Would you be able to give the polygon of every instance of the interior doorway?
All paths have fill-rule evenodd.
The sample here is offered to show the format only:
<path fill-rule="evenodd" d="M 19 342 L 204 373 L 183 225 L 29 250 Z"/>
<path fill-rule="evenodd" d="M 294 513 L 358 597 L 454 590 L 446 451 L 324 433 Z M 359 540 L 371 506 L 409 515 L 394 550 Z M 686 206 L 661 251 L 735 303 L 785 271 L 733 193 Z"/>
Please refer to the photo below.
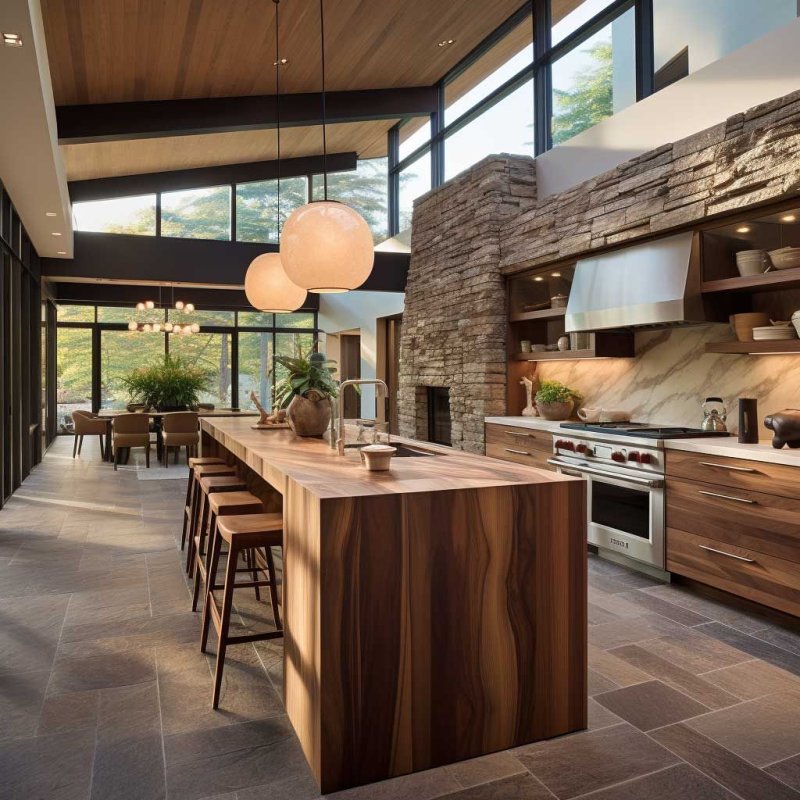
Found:
<path fill-rule="evenodd" d="M 388 394 L 383 412 L 389 423 L 389 429 L 392 434 L 397 434 L 399 429 L 398 418 L 398 402 L 400 359 L 400 346 L 402 327 L 402 314 L 379 319 L 377 329 L 378 369 L 378 377 L 386 382 L 388 390 Z"/>
<path fill-rule="evenodd" d="M 339 339 L 340 352 L 339 357 L 339 374 L 342 381 L 361 378 L 361 338 L 360 333 L 341 333 Z M 356 419 L 361 417 L 360 400 L 361 396 L 351 388 L 346 391 L 343 399 L 344 405 L 344 418 L 349 419 Z"/>

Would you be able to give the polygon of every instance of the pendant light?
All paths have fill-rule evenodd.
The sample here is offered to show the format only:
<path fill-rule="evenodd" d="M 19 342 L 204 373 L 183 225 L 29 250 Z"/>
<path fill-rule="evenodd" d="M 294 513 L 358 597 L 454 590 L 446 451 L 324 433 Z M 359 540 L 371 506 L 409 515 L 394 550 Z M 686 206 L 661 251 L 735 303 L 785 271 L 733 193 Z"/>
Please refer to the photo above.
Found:
<path fill-rule="evenodd" d="M 281 313 L 289 313 L 301 308 L 306 301 L 307 291 L 291 281 L 284 270 L 279 252 L 272 252 L 258 255 L 248 267 L 245 278 L 245 294 L 251 305 L 262 312 Z M 281 234 L 280 203 L 280 73 L 281 63 L 279 47 L 279 0 L 272 0 L 275 4 L 276 54 L 275 62 L 276 78 L 277 168 L 278 172 L 277 193 L 277 228 L 279 243 Z"/>
<path fill-rule="evenodd" d="M 371 273 L 374 262 L 374 249 L 372 235 L 367 223 L 361 215 L 353 209 L 339 202 L 328 200 L 324 19 L 323 0 L 319 1 L 321 40 L 323 167 L 324 197 L 323 201 L 313 201 L 295 210 L 289 217 L 284 226 L 280 250 L 282 263 L 288 277 L 296 284 L 314 293 L 328 293 L 345 292 L 355 289 L 364 283 Z"/>

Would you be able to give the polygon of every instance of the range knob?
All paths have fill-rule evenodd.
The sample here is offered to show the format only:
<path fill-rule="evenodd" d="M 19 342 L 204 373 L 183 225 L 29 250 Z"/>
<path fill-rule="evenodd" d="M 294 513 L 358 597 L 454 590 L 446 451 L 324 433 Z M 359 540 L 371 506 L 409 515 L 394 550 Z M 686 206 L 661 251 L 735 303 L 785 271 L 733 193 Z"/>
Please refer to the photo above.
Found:
<path fill-rule="evenodd" d="M 613 451 L 611 455 L 611 459 L 616 462 L 621 463 L 626 462 L 626 458 L 625 454 L 621 451 Z"/>
<path fill-rule="evenodd" d="M 556 448 L 571 451 L 575 451 L 575 446 L 573 442 L 569 440 L 556 440 Z"/>
<path fill-rule="evenodd" d="M 588 449 L 585 443 L 579 443 L 576 448 L 577 453 L 586 454 Z"/>
<path fill-rule="evenodd" d="M 644 464 L 650 464 L 652 461 L 652 457 L 650 453 L 641 453 L 639 459 L 639 463 Z"/>
<path fill-rule="evenodd" d="M 641 463 L 642 454 L 637 451 L 628 451 L 628 461 L 637 463 Z"/>

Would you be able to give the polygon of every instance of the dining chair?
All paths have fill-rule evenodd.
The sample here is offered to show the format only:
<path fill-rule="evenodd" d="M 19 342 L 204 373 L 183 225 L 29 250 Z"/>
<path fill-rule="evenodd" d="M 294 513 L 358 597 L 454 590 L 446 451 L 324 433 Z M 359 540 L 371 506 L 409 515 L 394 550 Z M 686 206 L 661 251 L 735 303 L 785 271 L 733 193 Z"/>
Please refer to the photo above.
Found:
<path fill-rule="evenodd" d="M 168 467 L 170 448 L 176 449 L 176 462 L 181 447 L 186 447 L 187 465 L 191 455 L 195 453 L 199 445 L 199 418 L 196 412 L 186 411 L 188 412 L 173 412 L 165 414 L 162 419 L 161 437 L 162 441 L 162 450 L 165 467 Z"/>
<path fill-rule="evenodd" d="M 97 417 L 90 412 L 82 410 L 77 410 L 72 412 L 72 418 L 74 426 L 74 435 L 73 458 L 81 453 L 84 435 L 98 435 L 100 443 L 101 458 L 104 457 L 105 449 L 104 438 L 108 433 L 108 425 L 106 420 Z"/>
<path fill-rule="evenodd" d="M 124 448 L 141 447 L 145 448 L 146 464 L 148 469 L 150 465 L 150 420 L 148 414 L 138 413 L 116 415 L 112 424 L 112 442 L 114 453 L 114 469 L 117 470 L 120 456 L 120 449 Z"/>

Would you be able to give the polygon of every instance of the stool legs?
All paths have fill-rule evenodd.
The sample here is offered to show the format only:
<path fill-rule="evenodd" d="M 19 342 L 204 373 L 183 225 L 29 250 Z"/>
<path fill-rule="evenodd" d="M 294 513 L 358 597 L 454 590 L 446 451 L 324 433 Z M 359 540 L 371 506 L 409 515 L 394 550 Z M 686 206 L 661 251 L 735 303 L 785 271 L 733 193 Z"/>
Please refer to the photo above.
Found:
<path fill-rule="evenodd" d="M 212 705 L 214 709 L 218 708 L 227 642 L 227 634 L 229 629 L 233 600 L 233 595 L 239 550 L 235 542 L 230 544 L 226 567 L 222 606 L 220 617 L 220 634 L 217 648 Z M 214 583 L 209 583 L 210 589 Z M 221 536 L 216 538 L 221 541 Z"/>

